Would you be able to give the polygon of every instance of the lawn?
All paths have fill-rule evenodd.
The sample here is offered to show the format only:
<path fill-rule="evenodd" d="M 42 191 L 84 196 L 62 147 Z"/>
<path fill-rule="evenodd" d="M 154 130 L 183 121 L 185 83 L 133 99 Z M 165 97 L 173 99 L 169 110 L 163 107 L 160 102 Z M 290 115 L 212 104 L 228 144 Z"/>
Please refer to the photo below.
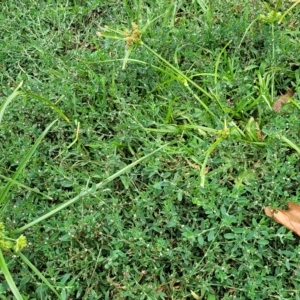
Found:
<path fill-rule="evenodd" d="M 300 238 L 264 214 L 264 207 L 287 208 L 287 202 L 300 203 L 300 133 L 300 1 L 222 0 L 112 0 L 28 1 L 5 0 L 1 2 L 0 25 L 0 299 L 115 299 L 204 299 L 210 300 L 233 299 L 300 299 Z"/>

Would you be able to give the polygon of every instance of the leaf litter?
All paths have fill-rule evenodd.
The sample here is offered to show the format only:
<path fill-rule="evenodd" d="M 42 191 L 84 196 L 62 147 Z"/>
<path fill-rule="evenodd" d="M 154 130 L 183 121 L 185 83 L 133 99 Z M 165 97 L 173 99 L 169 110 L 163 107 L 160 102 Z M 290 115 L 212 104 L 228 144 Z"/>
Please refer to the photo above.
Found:
<path fill-rule="evenodd" d="M 277 222 L 281 224 L 287 228 L 287 229 L 291 230 L 295 233 L 300 236 L 300 204 L 297 204 L 292 202 L 288 202 L 288 205 L 289 209 L 287 210 L 277 209 L 270 207 L 265 207 L 264 210 L 266 215 L 272 218 Z"/>
<path fill-rule="evenodd" d="M 279 97 L 278 100 L 276 100 L 273 106 L 273 110 L 276 112 L 280 112 L 282 108 L 282 105 L 287 103 L 289 102 L 289 98 L 292 98 L 294 96 L 294 92 L 289 88 L 287 88 L 287 93 L 284 94 Z"/>

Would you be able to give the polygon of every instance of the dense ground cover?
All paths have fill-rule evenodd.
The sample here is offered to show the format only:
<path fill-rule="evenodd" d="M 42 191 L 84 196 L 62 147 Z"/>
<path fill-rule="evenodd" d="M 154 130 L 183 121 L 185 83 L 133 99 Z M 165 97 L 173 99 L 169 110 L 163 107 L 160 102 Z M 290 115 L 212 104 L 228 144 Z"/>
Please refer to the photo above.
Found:
<path fill-rule="evenodd" d="M 6 107 L 0 126 L 0 198 L 1 219 L 10 237 L 17 238 L 22 232 L 29 242 L 19 256 L 11 250 L 2 249 L 4 258 L 16 285 L 24 299 L 53 299 L 57 297 L 38 274 L 42 274 L 63 299 L 297 299 L 300 288 L 299 238 L 264 215 L 263 206 L 284 207 L 289 200 L 299 203 L 299 146 L 300 39 L 299 34 L 300 6 L 293 2 L 247 0 L 136 1 L 30 1 L 2 1 L 0 16 L 0 106 L 4 104 L 22 80 L 21 93 Z M 22 227 L 83 192 L 87 194 L 63 209 L 23 231 Z M 294 92 L 293 99 L 277 112 L 273 110 L 274 102 L 289 89 Z M 44 130 L 54 119 L 59 119 L 49 130 L 25 165 L 22 161 Z M 0 299 L 14 299 L 2 271 L 0 275 Z M 41 272 L 31 270 L 26 258 Z M 126 66 L 122 59 L 130 53 Z M 142 158 L 162 147 L 146 159 Z"/>

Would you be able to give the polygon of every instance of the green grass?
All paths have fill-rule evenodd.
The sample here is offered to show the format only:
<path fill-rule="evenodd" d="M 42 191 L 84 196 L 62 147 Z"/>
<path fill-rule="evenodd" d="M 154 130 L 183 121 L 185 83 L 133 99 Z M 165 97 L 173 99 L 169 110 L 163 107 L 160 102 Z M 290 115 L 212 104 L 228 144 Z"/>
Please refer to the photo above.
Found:
<path fill-rule="evenodd" d="M 299 238 L 264 215 L 263 206 L 284 207 L 289 200 L 299 203 L 300 120 L 299 116 L 300 64 L 299 2 L 277 1 L 198 0 L 194 1 L 125 0 L 121 1 L 14 1 L 2 2 L 0 17 L 0 199 L 1 219 L 6 229 L 4 236 L 16 240 L 22 234 L 26 236 L 28 244 L 20 253 L 7 248 L 0 251 L 0 299 L 58 299 L 294 299 L 300 299 Z M 273 104 L 289 87 L 295 94 L 290 103 L 284 105 L 279 113 L 273 111 Z M 132 23 L 137 23 L 141 32 L 134 43 L 125 44 L 124 29 L 132 30 Z"/>

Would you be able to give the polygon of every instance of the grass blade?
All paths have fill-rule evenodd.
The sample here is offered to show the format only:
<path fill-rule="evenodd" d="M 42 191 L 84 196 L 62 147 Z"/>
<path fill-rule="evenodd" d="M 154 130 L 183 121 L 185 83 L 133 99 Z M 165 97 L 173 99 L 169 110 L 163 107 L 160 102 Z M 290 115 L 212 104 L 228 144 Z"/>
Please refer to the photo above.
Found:
<path fill-rule="evenodd" d="M 274 136 L 276 137 L 283 141 L 287 144 L 292 148 L 298 152 L 298 154 L 300 154 L 300 150 L 299 146 L 298 146 L 293 142 L 284 136 L 277 134 Z"/>
<path fill-rule="evenodd" d="M 0 173 L 0 178 L 4 179 L 9 182 L 11 182 L 11 183 L 23 188 L 27 190 L 40 195 L 46 198 L 46 199 L 53 200 L 53 198 L 43 193 L 38 190 L 25 185 L 17 181 L 5 176 L 1 174 Z"/>
<path fill-rule="evenodd" d="M 6 108 L 13 99 L 20 94 L 22 93 L 19 91 L 18 91 L 21 87 L 23 83 L 23 81 L 22 81 L 13 92 L 4 102 L 1 106 L 0 109 L 0 123 L 1 123 L 3 115 L 4 115 L 4 112 Z"/>
<path fill-rule="evenodd" d="M 61 297 L 50 282 L 46 279 L 42 273 L 28 260 L 27 257 L 20 252 L 18 252 L 19 257 L 22 259 L 25 264 L 29 266 L 29 267 L 37 277 L 39 277 L 55 294 L 58 298 L 59 299 L 61 299 Z"/>
<path fill-rule="evenodd" d="M 202 88 L 182 72 L 171 64 L 160 55 L 151 48 L 146 44 L 142 42 L 140 43 L 149 51 L 153 54 L 161 61 L 172 71 L 176 74 L 184 86 L 188 88 L 191 93 L 191 89 L 188 85 L 189 82 L 191 84 L 199 90 L 205 95 L 212 100 L 213 100 L 213 96 L 209 94 L 206 90 Z M 214 114 L 202 100 L 194 93 L 193 94 L 192 92 L 193 96 L 197 96 L 196 98 L 198 101 L 203 107 L 210 115 L 215 116 Z"/>
<path fill-rule="evenodd" d="M 42 101 L 52 108 L 57 114 L 69 123 L 70 121 L 68 117 L 55 105 L 49 100 L 45 98 L 30 92 L 27 92 L 26 95 L 30 96 L 38 100 Z"/>
<path fill-rule="evenodd" d="M 17 300 L 21 300 L 23 299 L 9 271 L 1 250 L 0 248 L 0 267 L 10 288 L 14 295 Z"/>
<path fill-rule="evenodd" d="M 52 216 L 60 211 L 65 208 L 73 204 L 83 197 L 95 192 L 97 190 L 98 190 L 103 187 L 116 178 L 128 171 L 141 162 L 166 147 L 166 146 L 170 144 L 168 143 L 159 148 L 144 156 L 123 168 L 96 185 L 96 188 L 94 187 L 88 189 L 84 191 L 83 191 L 75 197 L 71 199 L 66 202 L 59 205 L 55 208 L 49 212 L 33 221 L 29 223 L 14 231 L 12 232 L 15 233 L 19 233 L 48 218 Z"/>
<path fill-rule="evenodd" d="M 285 17 L 296 5 L 300 4 L 300 0 L 297 1 L 292 5 L 291 6 L 287 11 L 286 10 L 284 14 L 283 14 L 278 22 L 279 25 L 282 21 L 283 21 Z"/>
<path fill-rule="evenodd" d="M 209 156 L 211 153 L 218 145 L 220 143 L 224 140 L 223 139 L 222 137 L 218 139 L 208 148 L 208 150 L 206 152 L 205 158 L 202 164 L 200 172 L 200 185 L 203 189 L 205 183 L 205 179 L 206 167 Z"/>
<path fill-rule="evenodd" d="M 5 200 L 6 197 L 13 183 L 18 177 L 34 153 L 41 142 L 42 140 L 50 129 L 57 121 L 58 120 L 55 120 L 46 128 L 36 141 L 35 143 L 26 155 L 25 155 L 20 164 L 15 172 L 12 177 L 12 181 L 7 182 L 7 183 L 2 191 L 0 195 L 0 203 L 1 207 L 0 209 L 0 213 L 2 213 L 6 206 L 9 200 Z"/>

